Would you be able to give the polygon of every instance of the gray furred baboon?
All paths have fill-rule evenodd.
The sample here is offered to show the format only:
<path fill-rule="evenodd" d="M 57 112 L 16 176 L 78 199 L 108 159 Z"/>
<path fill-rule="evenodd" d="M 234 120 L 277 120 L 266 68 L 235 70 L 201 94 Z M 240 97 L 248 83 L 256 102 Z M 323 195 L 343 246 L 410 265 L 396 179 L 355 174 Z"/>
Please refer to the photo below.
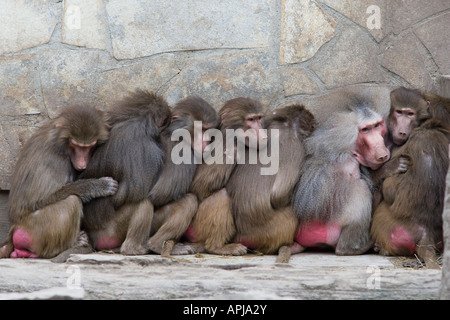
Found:
<path fill-rule="evenodd" d="M 369 235 L 372 207 L 372 200 L 371 183 L 368 172 L 367 166 L 376 171 L 389 157 L 389 151 L 384 144 L 387 131 L 383 118 L 371 108 L 370 99 L 363 95 L 357 95 L 353 94 L 341 100 L 346 101 L 346 107 L 331 115 L 328 120 L 318 126 L 310 137 L 305 140 L 307 155 L 293 198 L 293 208 L 300 221 L 299 227 L 295 239 L 299 244 L 305 247 L 319 247 L 328 246 L 334 248 L 336 254 L 341 255 L 363 254 L 373 245 Z"/>

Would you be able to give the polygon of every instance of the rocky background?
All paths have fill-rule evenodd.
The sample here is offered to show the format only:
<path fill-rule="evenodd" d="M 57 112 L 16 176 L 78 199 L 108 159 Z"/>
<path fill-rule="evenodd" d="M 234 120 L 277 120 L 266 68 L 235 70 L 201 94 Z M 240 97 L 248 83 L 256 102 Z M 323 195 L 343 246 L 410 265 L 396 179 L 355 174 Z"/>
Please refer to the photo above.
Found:
<path fill-rule="evenodd" d="M 239 96 L 246 96 L 258 99 L 272 108 L 291 101 L 303 102 L 312 109 L 328 93 L 347 86 L 377 91 L 385 102 L 387 90 L 378 88 L 402 85 L 449 95 L 450 85 L 445 76 L 450 74 L 450 0 L 444 0 L 315 0 L 214 0 L 177 1 L 173 0 L 0 0 L 0 242 L 8 227 L 4 215 L 10 181 L 18 151 L 34 130 L 68 104 L 85 103 L 94 104 L 103 109 L 132 90 L 138 88 L 156 91 L 173 104 L 188 95 L 200 95 L 218 110 L 226 100 Z M 450 266 L 449 255 L 446 255 L 447 270 Z M 450 221 L 450 213 L 447 213 L 447 231 Z M 450 283 L 447 277 L 447 298 Z"/>

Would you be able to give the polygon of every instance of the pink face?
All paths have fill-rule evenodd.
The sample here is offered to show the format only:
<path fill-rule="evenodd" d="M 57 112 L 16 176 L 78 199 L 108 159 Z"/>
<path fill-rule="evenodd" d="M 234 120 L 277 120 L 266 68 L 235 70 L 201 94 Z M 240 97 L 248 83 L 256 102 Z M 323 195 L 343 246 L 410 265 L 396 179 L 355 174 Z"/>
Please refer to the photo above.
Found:
<path fill-rule="evenodd" d="M 194 154 L 198 157 L 202 157 L 203 153 L 208 146 L 210 145 L 211 141 L 210 142 L 211 137 L 204 133 L 209 129 L 213 129 L 214 128 L 210 126 L 206 126 L 201 123 L 201 121 L 195 121 L 194 126 L 193 138 L 191 141 L 191 146 L 194 152 Z"/>
<path fill-rule="evenodd" d="M 80 143 L 71 138 L 67 150 L 69 154 L 73 167 L 78 171 L 83 171 L 87 166 L 90 160 L 91 155 L 93 147 L 98 143 L 95 141 L 91 143 L 87 144 Z"/>
<path fill-rule="evenodd" d="M 405 143 L 409 136 L 412 130 L 418 125 L 416 111 L 410 108 L 394 108 L 394 109 L 389 117 L 389 130 L 392 136 L 394 144 L 401 145 Z"/>
<path fill-rule="evenodd" d="M 358 136 L 353 153 L 354 156 L 361 165 L 368 167 L 374 170 L 378 169 L 381 165 L 389 159 L 390 153 L 385 145 L 385 141 L 387 130 L 385 123 L 383 119 L 378 119 L 373 121 L 365 123 L 358 128 L 359 130 Z"/>
<path fill-rule="evenodd" d="M 245 121 L 245 125 L 244 129 L 249 135 L 249 139 L 253 140 L 254 142 L 258 142 L 258 144 L 262 143 L 263 141 L 267 139 L 267 135 L 265 131 L 261 129 L 263 129 L 263 115 L 261 114 L 250 114 L 246 116 Z M 252 130 L 251 130 L 247 132 L 248 129 L 254 129 Z M 249 147 L 250 143 L 246 145 Z"/>

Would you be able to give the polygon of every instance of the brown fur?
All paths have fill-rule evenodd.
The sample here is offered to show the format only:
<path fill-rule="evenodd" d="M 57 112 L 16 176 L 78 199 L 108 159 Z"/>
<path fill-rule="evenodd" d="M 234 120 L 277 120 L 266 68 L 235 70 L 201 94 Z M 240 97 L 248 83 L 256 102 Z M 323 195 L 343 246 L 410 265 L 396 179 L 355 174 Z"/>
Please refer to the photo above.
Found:
<path fill-rule="evenodd" d="M 72 139 L 82 143 L 91 143 L 97 141 L 97 147 L 105 142 L 108 138 L 108 132 L 103 113 L 88 106 L 73 106 L 63 110 L 59 116 L 36 131 L 23 147 L 18 158 L 12 180 L 8 211 L 10 220 L 12 225 L 6 245 L 0 249 L 0 257 L 8 257 L 14 249 L 12 239 L 15 230 L 21 229 L 26 231 L 32 239 L 31 247 L 25 249 L 43 258 L 51 258 L 73 246 L 76 242 L 80 227 L 80 221 L 83 214 L 82 203 L 97 197 L 107 196 L 115 193 L 117 189 L 117 182 L 109 178 L 77 180 L 78 173 L 71 164 L 73 160 L 69 155 L 68 150 L 69 143 Z"/>
<path fill-rule="evenodd" d="M 153 216 L 153 205 L 148 198 L 150 191 L 156 182 L 164 160 L 164 154 L 159 135 L 169 124 L 171 115 L 169 106 L 164 99 L 152 93 L 143 91 L 137 91 L 113 107 L 109 112 L 109 122 L 111 126 L 110 139 L 97 151 L 92 159 L 91 164 L 83 173 L 83 177 L 89 178 L 107 175 L 116 179 L 120 183 L 117 193 L 112 196 L 95 200 L 85 206 L 85 216 L 83 220 L 83 226 L 94 246 L 98 248 L 99 241 L 105 242 L 105 239 L 113 239 L 115 243 L 121 244 L 121 254 L 143 254 L 149 251 L 145 242 L 148 238 Z M 112 249 L 110 243 L 103 249 Z"/>
<path fill-rule="evenodd" d="M 429 111 L 427 107 L 426 101 L 430 99 L 425 99 L 424 95 L 421 91 L 414 89 L 409 89 L 404 87 L 400 87 L 390 92 L 392 93 L 390 94 L 391 102 L 391 106 L 390 113 L 391 115 L 394 107 L 401 107 L 410 108 L 416 111 L 416 121 L 419 123 L 431 117 L 430 116 Z"/>
<path fill-rule="evenodd" d="M 409 89 L 403 87 L 399 87 L 391 91 L 390 96 L 391 103 L 389 115 L 387 120 L 388 130 L 387 144 L 392 153 L 398 149 L 398 147 L 405 143 L 413 129 L 430 117 L 429 106 L 423 95 L 419 90 Z M 403 109 L 409 110 L 415 114 L 407 118 L 405 114 L 403 114 L 401 123 L 396 112 Z M 402 135 L 398 134 L 401 130 Z"/>
<path fill-rule="evenodd" d="M 233 217 L 231 210 L 231 201 L 225 187 L 236 165 L 236 159 L 234 159 L 233 164 L 227 164 L 226 157 L 224 153 L 223 164 L 208 164 L 204 163 L 199 166 L 191 186 L 191 191 L 196 194 L 199 200 L 199 206 L 196 214 L 193 219 L 190 229 L 192 234 L 191 238 L 197 242 L 205 244 L 205 250 L 210 253 L 229 255 L 241 255 L 246 253 L 246 247 L 240 244 L 234 243 L 229 243 L 235 235 L 235 227 Z M 230 100 L 226 102 L 219 112 L 221 120 L 220 128 L 225 141 L 226 138 L 226 129 L 243 129 L 244 131 L 248 129 L 246 122 L 247 117 L 255 115 L 262 116 L 264 112 L 264 108 L 259 102 L 252 99 L 240 97 Z M 227 145 L 224 140 L 224 148 Z"/>
<path fill-rule="evenodd" d="M 152 224 L 151 237 L 148 243 L 149 247 L 155 252 L 160 253 L 167 240 L 178 240 L 184 234 L 197 210 L 198 204 L 197 197 L 189 191 L 190 186 L 198 165 L 194 163 L 194 153 L 191 148 L 191 164 L 174 164 L 171 158 L 171 153 L 172 149 L 179 141 L 171 141 L 172 132 L 177 129 L 185 129 L 189 131 L 192 141 L 194 140 L 194 121 L 202 121 L 203 130 L 215 128 L 219 125 L 219 118 L 215 110 L 204 100 L 198 97 L 189 97 L 178 102 L 172 111 L 173 117 L 171 125 L 162 132 L 162 141 L 166 155 L 165 162 L 157 182 L 150 192 L 150 199 L 157 209 L 154 215 L 155 222 Z M 192 253 L 188 246 L 176 245 L 172 251 L 172 254 L 187 254 Z"/>
<path fill-rule="evenodd" d="M 231 207 L 231 200 L 225 188 L 223 188 L 203 200 L 199 205 L 198 210 L 192 222 L 191 228 L 195 231 L 195 237 L 194 241 L 198 243 L 203 243 L 206 251 L 212 253 L 224 255 L 241 255 L 246 253 L 246 248 L 239 244 L 230 243 L 234 238 L 236 230 Z"/>
<path fill-rule="evenodd" d="M 409 108 L 415 111 L 415 116 L 410 126 L 409 132 L 425 121 L 430 118 L 436 119 L 441 121 L 447 125 L 450 125 L 450 99 L 445 98 L 434 94 L 425 92 L 415 89 L 410 89 L 403 87 L 399 87 L 391 92 L 391 106 L 388 121 L 389 136 L 388 134 L 387 144 L 391 150 L 393 156 L 401 146 L 393 144 L 392 133 L 396 128 L 396 122 L 394 114 L 396 108 Z M 373 207 L 376 208 L 382 200 L 382 195 L 381 190 L 384 179 L 394 174 L 406 171 L 410 160 L 408 156 L 404 155 L 400 157 L 392 157 L 393 160 L 388 162 L 379 169 L 371 172 L 371 175 L 374 186 L 374 196 Z M 408 133 L 403 143 L 410 137 Z"/>
<path fill-rule="evenodd" d="M 191 185 L 191 191 L 197 195 L 200 202 L 225 186 L 237 162 L 233 160 L 233 164 L 227 164 L 226 157 L 224 154 L 223 164 L 203 164 L 199 166 L 197 170 Z M 219 115 L 221 120 L 220 127 L 225 141 L 226 133 L 226 129 L 245 129 L 245 120 L 248 115 L 259 114 L 263 114 L 264 110 L 263 106 L 258 101 L 242 97 L 228 100 L 219 112 Z M 226 145 L 224 140 L 224 142 L 224 148 Z"/>
<path fill-rule="evenodd" d="M 423 94 L 426 101 L 429 101 L 430 105 L 429 111 L 432 118 L 437 119 L 441 121 L 448 126 L 450 126 L 450 99 L 439 96 L 435 94 L 427 92 Z"/>
<path fill-rule="evenodd" d="M 186 231 L 193 217 L 197 211 L 198 203 L 196 196 L 191 193 L 186 193 L 183 197 L 175 201 L 173 201 L 159 208 L 155 212 L 150 233 L 151 237 L 148 243 L 153 252 L 162 253 L 165 243 L 170 240 L 175 241 L 180 239 Z M 170 254 L 188 254 L 195 253 L 187 247 L 180 245 L 175 245 L 174 250 L 169 251 Z"/>
<path fill-rule="evenodd" d="M 409 139 L 398 151 L 391 161 L 395 161 L 399 157 L 406 156 L 412 160 L 406 173 L 398 173 L 389 177 L 384 181 L 382 190 L 384 199 L 374 212 L 371 234 L 377 244 L 377 248 L 382 254 L 399 255 L 407 255 L 411 253 L 404 248 L 395 248 L 390 238 L 393 228 L 400 226 L 407 230 L 416 241 L 416 251 L 429 267 L 437 267 L 435 252 L 436 247 L 442 247 L 442 216 L 445 188 L 445 179 L 449 165 L 448 148 L 450 133 L 448 127 L 436 120 L 430 119 L 413 131 Z"/>
<path fill-rule="evenodd" d="M 416 113 L 411 129 L 413 129 L 429 118 L 437 119 L 450 126 L 450 99 L 428 92 L 423 92 L 417 89 L 411 89 L 403 87 L 399 87 L 392 91 L 390 95 L 391 101 L 391 107 L 388 119 L 388 128 L 390 132 L 395 128 L 395 119 L 393 115 L 395 108 L 409 108 L 415 111 Z M 387 139 L 393 139 L 390 135 Z"/>
<path fill-rule="evenodd" d="M 261 164 L 238 164 L 230 178 L 226 188 L 232 199 L 232 206 L 237 232 L 237 239 L 252 246 L 252 249 L 268 254 L 277 252 L 281 246 L 293 244 L 295 231 L 298 223 L 297 219 L 290 206 L 293 190 L 299 178 L 301 168 L 305 158 L 305 152 L 303 144 L 303 139 L 310 135 L 314 126 L 314 119 L 312 114 L 301 105 L 292 105 L 269 113 L 265 120 L 270 139 L 270 132 L 274 129 L 279 130 L 279 168 L 277 173 L 273 175 L 261 175 L 260 169 L 265 166 Z M 270 153 L 271 140 L 268 145 Z"/>

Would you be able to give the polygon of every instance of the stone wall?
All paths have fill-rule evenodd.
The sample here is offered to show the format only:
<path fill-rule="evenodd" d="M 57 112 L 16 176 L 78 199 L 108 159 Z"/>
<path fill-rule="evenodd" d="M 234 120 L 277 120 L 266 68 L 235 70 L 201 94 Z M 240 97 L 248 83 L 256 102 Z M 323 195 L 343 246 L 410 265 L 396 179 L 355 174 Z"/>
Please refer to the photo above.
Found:
<path fill-rule="evenodd" d="M 198 0 L 186 1 L 164 0 L 40 0 L 1 0 L 0 6 L 0 189 L 7 190 L 17 154 L 22 144 L 43 121 L 55 117 L 60 108 L 70 104 L 88 102 L 103 108 L 135 88 L 154 90 L 166 97 L 171 104 L 188 95 L 201 95 L 218 109 L 226 100 L 238 96 L 248 96 L 260 99 L 272 108 L 288 100 L 312 99 L 331 90 L 354 84 L 367 86 L 388 85 L 407 85 L 433 91 L 438 90 L 441 75 L 450 74 L 448 24 L 450 20 L 450 0 L 365 0 L 361 1 L 341 0 Z"/>
<path fill-rule="evenodd" d="M 228 99 L 240 96 L 254 97 L 273 108 L 289 101 L 302 101 L 312 108 L 317 104 L 332 103 L 332 99 L 321 99 L 327 93 L 346 86 L 374 90 L 380 94 L 379 104 L 385 107 L 387 90 L 378 88 L 401 85 L 439 92 L 449 86 L 444 76 L 450 74 L 449 36 L 450 0 L 279 0 L 196 0 L 186 1 L 164 0 L 1 0 L 0 8 L 0 191 L 0 223 L 0 242 L 5 236 L 6 224 L 4 210 L 12 172 L 19 149 L 39 125 L 56 115 L 62 107 L 77 103 L 92 103 L 103 109 L 132 90 L 138 88 L 156 91 L 173 104 L 187 95 L 198 95 L 206 99 L 217 109 Z M 448 297 L 449 283 L 447 271 L 446 286 L 442 290 L 442 297 Z M 446 253 L 446 265 L 449 270 L 449 255 Z"/>

